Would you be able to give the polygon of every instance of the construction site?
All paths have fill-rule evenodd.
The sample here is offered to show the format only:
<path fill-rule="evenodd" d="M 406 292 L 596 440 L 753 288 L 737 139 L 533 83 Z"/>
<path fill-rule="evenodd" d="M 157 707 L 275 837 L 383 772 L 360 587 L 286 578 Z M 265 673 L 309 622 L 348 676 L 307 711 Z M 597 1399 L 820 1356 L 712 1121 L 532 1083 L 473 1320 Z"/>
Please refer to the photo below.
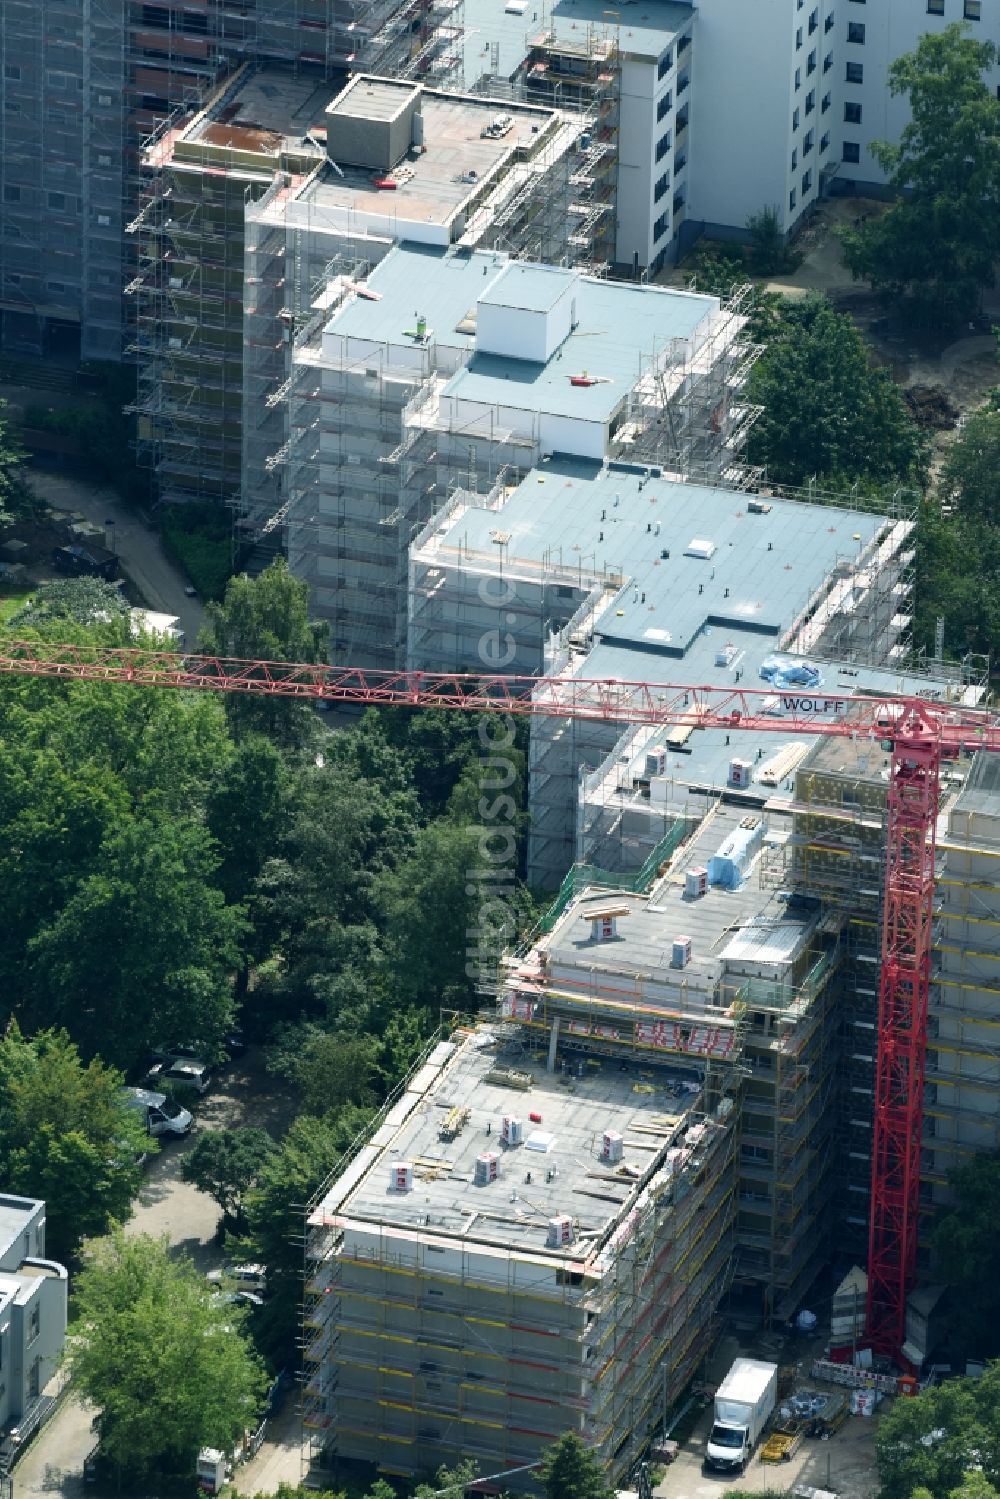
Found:
<path fill-rule="evenodd" d="M 327 322 L 295 347 L 287 467 L 287 549 L 292 569 L 310 582 L 314 607 L 332 623 L 333 660 L 389 666 L 420 662 L 476 664 L 476 604 L 466 613 L 432 565 L 428 618 L 418 617 L 423 558 L 419 539 L 414 549 L 412 607 L 408 607 L 410 542 L 429 525 L 438 536 L 467 522 L 453 519 L 475 502 L 489 532 L 477 549 L 502 569 L 509 552 L 495 515 L 523 478 L 555 452 L 578 457 L 587 476 L 580 489 L 596 500 L 601 465 L 618 453 L 655 455 L 670 473 L 733 483 L 743 478 L 739 449 L 754 412 L 740 396 L 756 351 L 743 342 L 740 306 L 723 307 L 718 299 L 617 284 L 565 269 L 526 265 L 493 251 L 457 254 L 408 243 L 396 247 L 372 272 L 361 292 L 348 288 Z M 544 630 L 563 625 L 600 576 L 617 577 L 604 562 L 555 558 L 561 544 L 552 528 L 553 544 L 532 571 L 536 596 L 526 597 L 522 625 L 531 643 L 521 667 L 538 658 Z M 446 637 L 430 640 L 436 610 Z M 600 368 L 589 369 L 600 331 Z M 413 311 L 413 285 L 421 287 L 421 305 Z M 558 498 L 555 479 L 545 500 Z"/>

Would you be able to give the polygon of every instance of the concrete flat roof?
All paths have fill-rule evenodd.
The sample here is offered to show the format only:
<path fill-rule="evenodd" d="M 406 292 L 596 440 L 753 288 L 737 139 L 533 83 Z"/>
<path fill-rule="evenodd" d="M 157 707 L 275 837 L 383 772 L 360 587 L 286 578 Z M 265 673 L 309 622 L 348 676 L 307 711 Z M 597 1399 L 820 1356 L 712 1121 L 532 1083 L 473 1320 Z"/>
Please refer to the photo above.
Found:
<path fill-rule="evenodd" d="M 7 1194 L 0 1194 L 0 1255 L 3 1255 L 25 1230 L 26 1224 L 38 1205 L 37 1201 Z"/>
<path fill-rule="evenodd" d="M 750 867 L 745 883 L 735 891 L 711 884 L 706 894 L 692 899 L 685 893 L 685 873 L 689 868 L 707 867 L 709 860 L 748 816 L 762 816 L 768 832 L 791 831 L 790 817 L 717 802 L 707 814 L 666 875 L 646 894 L 636 895 L 596 887 L 573 900 L 541 943 L 548 953 L 550 968 L 558 968 L 560 979 L 551 986 L 567 988 L 565 968 L 577 969 L 582 990 L 614 984 L 605 974 L 645 975 L 678 991 L 686 981 L 685 1013 L 694 1013 L 711 996 L 723 970 L 723 951 L 747 922 L 765 913 L 773 921 L 785 920 L 786 906 L 762 880 L 760 853 Z M 629 912 L 617 920 L 617 940 L 593 942 L 590 913 L 612 898 Z M 691 938 L 692 958 L 684 970 L 671 967 L 672 943 L 680 935 Z"/>
<path fill-rule="evenodd" d="M 365 75 L 359 75 L 351 80 L 347 86 L 326 108 L 325 115 L 388 121 L 395 119 L 408 104 L 420 95 L 419 84 Z"/>
<path fill-rule="evenodd" d="M 641 359 L 666 340 L 687 340 L 718 307 L 718 299 L 654 287 L 641 287 L 576 274 L 573 293 L 577 319 L 576 326 L 545 365 L 486 353 L 478 354 L 448 382 L 444 394 L 493 405 L 508 405 L 549 414 L 605 423 L 622 404 L 641 374 Z M 575 534 L 573 525 L 562 531 L 555 520 L 546 537 L 546 546 L 557 536 Z M 505 275 L 501 286 L 488 289 L 490 300 L 501 304 L 508 281 Z M 524 294 L 529 297 L 543 295 L 541 283 L 532 277 Z M 592 376 L 599 382 L 589 386 L 573 386 L 571 376 Z M 518 266 L 512 285 L 519 288 L 522 277 Z M 574 273 L 558 272 L 568 280 Z"/>
<path fill-rule="evenodd" d="M 505 10 L 506 0 L 465 0 L 465 82 L 470 88 L 489 70 L 504 78 L 512 76 L 533 46 L 546 43 L 582 49 L 592 46 L 599 57 L 617 43 L 625 56 L 658 58 L 680 32 L 691 26 L 693 7 L 684 0 L 657 0 L 621 7 L 610 14 L 604 0 L 559 0 L 553 5 L 530 0 L 522 14 Z"/>
<path fill-rule="evenodd" d="M 249 73 L 233 91 L 222 94 L 218 102 L 207 110 L 203 119 L 185 138 L 245 150 L 274 154 L 289 142 L 300 144 L 313 125 L 323 128 L 326 110 L 336 90 L 335 85 L 273 66 L 266 65 Z"/>
<path fill-rule="evenodd" d="M 395 215 L 400 219 L 441 225 L 449 224 L 461 206 L 475 193 L 484 180 L 519 150 L 536 145 L 539 133 L 558 118 L 554 111 L 541 107 L 478 99 L 459 94 L 447 94 L 425 89 L 421 93 L 420 111 L 423 121 L 425 151 L 404 161 L 408 176 L 392 191 L 374 189 L 372 169 L 340 164 L 341 173 L 329 165 L 310 183 L 306 194 L 320 206 L 346 208 L 368 213 Z M 483 137 L 482 131 L 500 112 L 511 115 L 514 127 L 505 135 L 497 138 Z M 389 119 L 401 105 L 397 85 L 388 84 L 384 91 L 387 110 L 394 99 Z M 409 305 L 419 288 L 411 283 L 406 298 Z"/>
<path fill-rule="evenodd" d="M 742 664 L 742 682 L 757 686 L 757 666 L 838 562 L 851 562 L 886 523 L 881 516 L 767 498 L 767 513 L 750 513 L 747 493 L 645 476 L 642 470 L 624 465 L 608 466 L 557 457 L 531 471 L 498 511 L 471 506 L 457 514 L 436 541 L 441 548 L 461 545 L 464 553 L 493 554 L 490 533 L 500 526 L 511 535 L 504 553 L 504 572 L 517 577 L 519 561 L 620 572 L 629 581 L 598 620 L 597 633 L 607 646 L 633 647 L 651 655 L 695 660 L 709 674 L 692 680 L 731 682 Z M 611 324 L 616 334 L 587 340 L 589 368 L 596 373 L 626 360 L 656 336 L 682 336 L 686 318 L 692 326 L 700 309 L 680 302 L 658 320 L 659 304 L 631 304 L 632 288 L 623 289 L 620 325 L 611 283 L 584 282 L 587 296 L 577 296 L 581 333 Z M 731 638 L 749 659 L 724 670 L 714 668 L 715 652 Z M 573 334 L 560 361 L 550 361 L 542 378 L 550 386 L 572 362 Z M 640 677 L 670 676 L 677 662 L 648 662 Z M 572 389 L 566 405 L 584 411 L 595 389 Z M 715 544 L 709 559 L 684 554 L 696 537 Z M 449 385 L 465 395 L 474 385 L 458 376 Z M 470 375 L 483 363 L 479 355 L 469 364 Z M 625 675 L 617 670 L 590 672 L 586 675 Z M 509 382 L 516 383 L 516 363 Z"/>
<path fill-rule="evenodd" d="M 500 1051 L 489 1029 L 479 1029 L 464 1039 L 339 1208 L 340 1217 L 428 1235 L 459 1236 L 469 1246 L 484 1244 L 505 1252 L 547 1254 L 577 1262 L 599 1247 L 601 1239 L 634 1204 L 643 1176 L 668 1147 L 676 1147 L 678 1171 L 694 1149 L 685 1139 L 700 1092 L 700 1070 L 694 1066 L 569 1057 L 566 1070 L 548 1074 L 544 1062 Z M 546 1247 L 548 1220 L 563 1213 L 575 1219 L 574 1243 L 558 1249 Z M 624 1137 L 624 1162 L 617 1166 L 600 1161 L 603 1131 L 614 1130 Z M 476 1157 L 492 1151 L 499 1155 L 499 1178 L 484 1186 L 475 1183 Z M 412 1191 L 390 1190 L 390 1164 L 407 1160 L 415 1166 Z M 500 1126 L 505 1113 L 522 1119 L 524 1144 L 504 1146 Z M 531 1077 L 527 1091 L 505 1083 L 497 1074 L 509 1068 Z M 453 1138 L 442 1138 L 442 1129 L 453 1110 L 463 1111 L 463 1122 Z"/>
<path fill-rule="evenodd" d="M 719 305 L 715 298 L 650 287 L 634 287 L 558 269 L 545 272 L 531 266 L 522 295 L 535 303 L 564 292 L 572 282 L 578 324 L 546 364 L 477 352 L 446 384 L 442 394 L 492 404 L 603 421 L 619 406 L 640 374 L 640 358 L 665 340 L 688 338 Z M 381 295 L 378 302 L 356 299 L 337 311 L 327 326 L 330 331 L 375 341 L 398 342 L 418 311 L 426 317 L 431 338 L 445 346 L 475 350 L 475 333 L 457 331 L 484 295 L 497 305 L 513 305 L 504 298 L 521 295 L 521 266 L 509 281 L 506 257 L 489 251 L 447 255 L 439 249 L 404 243 L 393 249 L 370 274 L 367 285 Z M 574 509 L 568 499 L 551 526 L 539 519 L 536 529 L 539 550 L 549 547 L 559 532 L 559 520 Z M 588 370 L 603 381 L 590 387 L 572 386 L 570 376 Z M 595 465 L 578 465 L 583 495 L 596 470 Z M 590 506 L 591 520 L 601 512 Z M 491 527 L 481 526 L 484 538 Z"/>

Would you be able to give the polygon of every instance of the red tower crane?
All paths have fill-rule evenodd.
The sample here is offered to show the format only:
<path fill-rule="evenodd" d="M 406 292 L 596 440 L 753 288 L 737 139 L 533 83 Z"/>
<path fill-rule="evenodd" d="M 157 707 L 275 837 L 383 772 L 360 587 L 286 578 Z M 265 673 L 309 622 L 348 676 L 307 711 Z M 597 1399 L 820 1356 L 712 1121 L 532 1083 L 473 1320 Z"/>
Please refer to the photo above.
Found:
<path fill-rule="evenodd" d="M 918 1237 L 920 1166 L 937 827 L 941 762 L 965 752 L 1000 750 L 1000 719 L 975 708 L 914 697 L 860 697 L 711 686 L 556 677 L 481 676 L 447 673 L 388 671 L 177 654 L 144 650 L 0 641 L 0 672 L 61 679 L 256 694 L 366 706 L 405 706 L 533 716 L 551 715 L 613 724 L 655 724 L 880 740 L 891 747 L 879 984 L 868 1269 L 867 1332 L 875 1351 L 902 1358 L 907 1293 L 914 1279 Z"/>

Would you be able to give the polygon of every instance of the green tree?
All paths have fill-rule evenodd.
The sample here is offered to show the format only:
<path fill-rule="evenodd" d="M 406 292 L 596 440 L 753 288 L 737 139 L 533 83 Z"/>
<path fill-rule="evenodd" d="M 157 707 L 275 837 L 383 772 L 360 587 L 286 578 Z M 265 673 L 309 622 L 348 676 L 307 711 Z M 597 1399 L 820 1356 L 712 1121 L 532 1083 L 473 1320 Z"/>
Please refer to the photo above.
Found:
<path fill-rule="evenodd" d="M 278 1363 L 293 1357 L 302 1287 L 302 1229 L 304 1208 L 336 1166 L 346 1149 L 365 1127 L 369 1114 L 349 1107 L 338 1115 L 321 1119 L 300 1114 L 264 1166 L 246 1201 L 250 1252 L 267 1265 L 269 1298 L 256 1320 L 255 1334 L 259 1344 Z"/>
<path fill-rule="evenodd" d="M 216 881 L 230 904 L 241 904 L 251 895 L 264 865 L 278 843 L 288 815 L 289 776 L 285 761 L 276 747 L 262 736 L 249 734 L 241 741 L 224 764 L 209 794 L 206 809 L 208 826 L 216 842 L 220 858 Z"/>
<path fill-rule="evenodd" d="M 974 39 L 959 22 L 938 33 L 923 34 L 914 52 L 898 57 L 889 70 L 890 92 L 908 97 L 911 117 L 897 143 L 874 143 L 871 152 L 900 196 L 885 213 L 843 232 L 844 255 L 851 272 L 901 304 L 918 322 L 944 326 L 977 310 L 983 289 L 991 285 L 1000 249 L 1000 102 L 986 76 L 998 57 L 995 44 Z"/>
<path fill-rule="evenodd" d="M 341 1110 L 345 1105 L 370 1106 L 373 1101 L 373 1085 L 379 1041 L 374 1035 L 328 1032 L 313 1023 L 293 1026 L 280 1040 L 269 1060 L 269 1069 L 283 1077 L 293 1090 L 303 1112 L 317 1116 Z"/>
<path fill-rule="evenodd" d="M 267 1384 L 265 1371 L 242 1331 L 242 1312 L 231 1304 L 213 1304 L 211 1288 L 189 1259 L 173 1257 L 167 1238 L 129 1237 L 120 1230 L 91 1248 L 76 1283 L 77 1325 L 67 1348 L 67 1362 L 81 1393 L 99 1408 L 101 1449 L 120 1479 L 193 1474 L 199 1450 L 207 1444 L 228 1451 L 244 1430 L 254 1425 Z"/>
<path fill-rule="evenodd" d="M 212 655 L 262 661 L 319 662 L 326 659 L 328 647 L 328 626 L 309 619 L 307 585 L 292 576 L 283 558 L 276 561 L 255 580 L 244 574 L 229 581 L 223 602 L 206 605 L 206 623 L 199 637 L 200 648 Z M 260 732 L 281 743 L 294 746 L 306 742 L 316 730 L 311 706 L 273 697 L 227 694 L 226 709 L 234 734 L 239 738 L 249 732 Z"/>
<path fill-rule="evenodd" d="M 237 966 L 244 921 L 239 909 L 226 906 L 221 892 L 211 883 L 216 862 L 207 830 L 189 821 L 133 821 L 104 841 L 94 871 L 83 880 L 55 916 L 28 944 L 33 979 L 29 1012 L 64 1022 L 86 1054 L 103 1051 L 124 1068 L 138 1061 L 151 1046 L 194 1033 L 211 1048 L 221 1048 L 222 1039 L 232 1020 L 231 971 Z"/>
<path fill-rule="evenodd" d="M 212 1198 L 223 1212 L 223 1226 L 239 1234 L 245 1227 L 244 1207 L 247 1195 L 257 1181 L 276 1147 L 266 1130 L 252 1127 L 238 1127 L 231 1129 L 201 1131 L 193 1149 L 185 1157 L 182 1163 L 182 1178 Z"/>
<path fill-rule="evenodd" d="M 604 1468 L 575 1433 L 567 1431 L 556 1443 L 544 1451 L 541 1468 L 541 1474 L 547 1499 L 614 1499 L 614 1491 L 607 1482 Z"/>
<path fill-rule="evenodd" d="M 1000 528 L 958 515 L 944 515 L 935 501 L 926 501 L 920 507 L 917 531 L 914 639 L 920 645 L 931 648 L 938 616 L 945 620 L 945 650 L 954 658 L 971 651 L 995 654 L 1000 648 Z"/>
<path fill-rule="evenodd" d="M 955 507 L 964 518 L 978 520 L 991 525 L 1000 525 L 1000 409 L 989 406 L 970 414 L 959 438 L 948 448 L 943 467 L 939 490 L 942 501 Z"/>
<path fill-rule="evenodd" d="M 121 1075 L 96 1059 L 85 1065 L 65 1031 L 48 1030 L 27 1038 L 12 1021 L 0 1040 L 0 1157 L 4 1190 L 45 1199 L 47 1206 L 46 1249 L 54 1259 L 72 1259 L 84 1238 L 105 1233 L 113 1220 L 127 1220 L 143 1176 L 136 1157 L 151 1147 L 138 1113 L 124 1104 Z"/>
<path fill-rule="evenodd" d="M 701 247 L 695 269 L 684 277 L 690 290 L 728 300 L 745 288 L 744 314 L 748 319 L 746 333 L 753 342 L 767 345 L 781 330 L 786 299 L 756 283 L 748 283 L 746 266 L 741 255 L 723 246 L 712 245 Z"/>
<path fill-rule="evenodd" d="M 125 620 L 129 610 L 128 600 L 118 588 L 100 578 L 76 578 L 47 583 L 29 604 L 10 617 L 7 627 L 10 632 L 27 627 L 35 629 L 55 621 L 73 620 L 82 625 Z M 123 641 L 129 637 L 127 625 L 117 635 Z"/>
<path fill-rule="evenodd" d="M 766 277 L 794 270 L 801 260 L 801 256 L 788 245 L 780 227 L 780 220 L 778 207 L 771 205 L 748 217 L 746 225 L 750 243 L 750 267 L 755 275 Z"/>
<path fill-rule="evenodd" d="M 914 1397 L 896 1401 L 879 1422 L 876 1438 L 876 1457 L 880 1486 L 880 1499 L 915 1499 L 916 1490 L 927 1489 L 934 1499 L 946 1499 L 962 1486 L 967 1475 L 977 1470 L 988 1483 L 996 1487 L 1000 1478 L 1000 1364 L 991 1364 L 980 1379 L 950 1379 Z"/>
<path fill-rule="evenodd" d="M 785 305 L 782 329 L 755 368 L 751 383 L 752 399 L 764 408 L 751 434 L 748 455 L 753 462 L 766 465 L 773 481 L 799 486 L 812 477 L 838 476 L 842 480 L 902 481 L 917 473 L 922 444 L 899 391 L 885 371 L 872 368 L 861 336 L 849 316 L 838 314 L 820 297 Z"/>
<path fill-rule="evenodd" d="M 996 1233 L 1000 1216 L 1000 1151 L 979 1154 L 955 1171 L 950 1178 L 953 1200 L 951 1207 L 941 1215 L 935 1227 L 934 1238 L 938 1274 L 953 1290 L 951 1315 L 955 1331 L 969 1354 L 990 1358 L 1000 1355 L 1000 1242 Z"/>

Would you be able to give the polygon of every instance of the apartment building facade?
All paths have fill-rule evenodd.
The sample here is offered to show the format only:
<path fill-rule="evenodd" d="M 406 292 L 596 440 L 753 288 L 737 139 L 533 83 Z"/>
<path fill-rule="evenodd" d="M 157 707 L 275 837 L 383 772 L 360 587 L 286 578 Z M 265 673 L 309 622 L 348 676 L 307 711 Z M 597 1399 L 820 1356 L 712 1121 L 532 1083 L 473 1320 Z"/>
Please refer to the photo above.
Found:
<path fill-rule="evenodd" d="M 55 1372 L 61 1354 L 66 1329 L 68 1275 L 64 1267 L 45 1257 L 45 1204 L 41 1201 L 0 1193 L 0 1431 L 6 1431 L 25 1418 Z"/>

